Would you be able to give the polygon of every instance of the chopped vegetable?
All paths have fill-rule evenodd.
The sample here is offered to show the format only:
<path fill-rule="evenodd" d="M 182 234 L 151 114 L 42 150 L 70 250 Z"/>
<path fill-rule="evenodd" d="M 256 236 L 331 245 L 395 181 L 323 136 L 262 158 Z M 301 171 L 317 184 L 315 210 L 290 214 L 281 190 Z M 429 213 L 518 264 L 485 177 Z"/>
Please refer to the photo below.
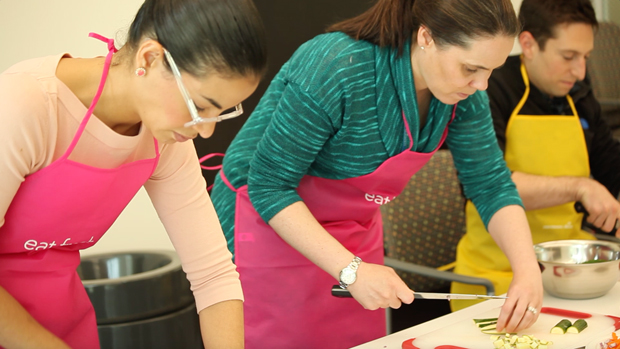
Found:
<path fill-rule="evenodd" d="M 492 324 L 481 326 L 480 329 L 482 331 L 495 330 L 496 328 L 496 323 L 492 323 Z"/>
<path fill-rule="evenodd" d="M 603 343 L 606 346 L 603 348 L 608 349 L 616 349 L 620 348 L 620 339 L 615 332 L 612 332 L 612 339 L 609 340 Z"/>
<path fill-rule="evenodd" d="M 476 326 L 480 329 L 482 333 L 495 336 L 508 334 L 505 332 L 499 332 L 496 330 L 496 326 L 498 318 L 487 318 L 485 319 L 473 319 L 474 322 Z"/>
<path fill-rule="evenodd" d="M 516 335 L 516 333 L 496 332 L 498 331 L 492 330 L 490 331 L 482 331 L 482 333 L 489 335 L 505 335 L 509 334 Z"/>
<path fill-rule="evenodd" d="M 610 260 L 591 259 L 593 260 L 589 260 L 582 263 L 580 264 L 587 264 L 598 263 L 607 262 Z"/>
<path fill-rule="evenodd" d="M 586 321 L 583 319 L 578 319 L 580 320 L 576 320 L 571 326 L 567 328 L 566 333 L 579 333 L 585 329 L 588 326 Z"/>
<path fill-rule="evenodd" d="M 520 337 L 517 335 L 512 335 L 508 334 L 503 337 L 491 337 L 493 344 L 496 349 L 549 349 L 547 348 L 554 343 L 536 338 L 532 335 L 525 335 Z"/>
<path fill-rule="evenodd" d="M 555 334 L 562 334 L 566 333 L 566 330 L 572 325 L 569 319 L 563 319 L 551 329 L 550 333 Z"/>
<path fill-rule="evenodd" d="M 498 318 L 488 318 L 484 319 L 473 319 L 474 323 L 479 324 L 477 323 L 492 322 L 494 321 L 497 322 Z"/>

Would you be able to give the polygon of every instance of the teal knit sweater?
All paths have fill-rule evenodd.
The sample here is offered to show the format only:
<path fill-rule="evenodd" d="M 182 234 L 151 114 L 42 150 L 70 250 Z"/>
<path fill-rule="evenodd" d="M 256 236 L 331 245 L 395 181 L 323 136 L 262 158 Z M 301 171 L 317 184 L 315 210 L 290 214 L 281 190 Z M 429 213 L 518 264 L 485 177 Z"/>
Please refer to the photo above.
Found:
<path fill-rule="evenodd" d="M 343 179 L 361 176 L 373 172 L 387 159 L 407 149 L 409 142 L 402 117 L 404 111 L 414 142 L 413 151 L 430 152 L 437 147 L 443 132 L 451 117 L 453 107 L 432 98 L 426 124 L 421 129 L 410 59 L 410 46 L 406 46 L 402 55 L 389 48 L 382 48 L 365 41 L 356 41 L 342 33 L 330 33 L 318 36 L 301 46 L 275 77 L 256 108 L 229 147 L 223 162 L 223 171 L 235 189 L 247 184 L 251 201 L 262 218 L 267 221 L 284 208 L 301 200 L 296 191 L 299 182 L 305 174 L 330 179 Z M 447 143 L 453 155 L 466 196 L 473 201 L 486 225 L 497 210 L 507 205 L 522 204 L 496 141 L 486 93 L 478 92 L 458 104 L 455 120 L 449 125 Z M 212 198 L 230 247 L 234 254 L 235 193 L 225 185 L 218 174 L 215 180 Z"/>

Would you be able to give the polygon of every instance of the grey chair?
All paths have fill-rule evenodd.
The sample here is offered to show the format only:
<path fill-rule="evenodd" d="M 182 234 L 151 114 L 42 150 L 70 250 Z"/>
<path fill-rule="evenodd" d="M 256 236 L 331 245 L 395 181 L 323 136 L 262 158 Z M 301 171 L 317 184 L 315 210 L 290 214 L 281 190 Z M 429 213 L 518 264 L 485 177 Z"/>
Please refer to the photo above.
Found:
<path fill-rule="evenodd" d="M 447 271 L 452 269 L 456 254 L 456 246 L 465 232 L 465 216 L 464 211 L 465 199 L 462 194 L 450 150 L 439 150 L 423 168 L 413 176 L 404 190 L 396 199 L 381 207 L 383 220 L 386 255 L 385 264 L 396 269 L 405 282 L 415 290 L 431 292 L 445 287 L 453 281 L 484 286 L 488 295 L 495 295 L 494 285 L 487 279 L 464 276 Z"/>
<path fill-rule="evenodd" d="M 610 126 L 616 138 L 620 138 L 620 26 L 614 23 L 608 22 L 601 22 L 595 37 L 594 48 L 588 61 L 587 67 L 593 90 L 595 96 L 599 101 L 601 105 L 603 116 Z"/>
<path fill-rule="evenodd" d="M 402 279 L 414 290 L 424 292 L 435 292 L 446 289 L 452 281 L 485 286 L 487 295 L 495 295 L 495 288 L 491 281 L 487 279 L 456 274 L 449 271 L 454 265 L 457 244 L 465 232 L 465 217 L 464 208 L 465 202 L 450 151 L 442 149 L 438 151 L 422 169 L 412 177 L 405 189 L 396 199 L 381 207 L 384 230 L 384 243 L 386 252 L 385 265 L 394 268 Z M 392 325 L 388 323 L 388 334 Z M 391 318 L 388 309 L 388 320 Z"/>

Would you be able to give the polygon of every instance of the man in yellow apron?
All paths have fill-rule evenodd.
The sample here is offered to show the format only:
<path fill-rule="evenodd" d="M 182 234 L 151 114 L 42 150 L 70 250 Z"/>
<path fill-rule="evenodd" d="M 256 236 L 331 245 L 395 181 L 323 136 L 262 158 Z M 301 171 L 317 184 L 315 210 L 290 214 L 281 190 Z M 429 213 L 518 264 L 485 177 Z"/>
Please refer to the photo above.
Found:
<path fill-rule="evenodd" d="M 505 154 L 505 159 L 526 209 L 534 243 L 564 239 L 594 239 L 592 235 L 581 230 L 583 215 L 574 210 L 574 201 L 580 201 L 590 213 L 588 221 L 605 231 L 610 231 L 620 216 L 620 205 L 616 199 L 620 190 L 620 144 L 614 140 L 609 128 L 601 117 L 600 107 L 585 79 L 587 58 L 592 50 L 597 20 L 589 0 L 523 0 L 519 15 L 524 28 L 518 39 L 524 53 L 520 56 L 509 57 L 504 66 L 494 72 L 490 78 L 488 92 L 498 141 Z M 468 201 L 466 207 L 467 232 L 457 246 L 456 273 L 492 279 L 498 294 L 506 293 L 513 276 L 508 260 L 491 237 L 472 202 Z M 452 292 L 483 294 L 486 290 L 481 286 L 452 283 Z M 457 310 L 476 303 L 476 301 L 451 301 L 452 310 Z"/>

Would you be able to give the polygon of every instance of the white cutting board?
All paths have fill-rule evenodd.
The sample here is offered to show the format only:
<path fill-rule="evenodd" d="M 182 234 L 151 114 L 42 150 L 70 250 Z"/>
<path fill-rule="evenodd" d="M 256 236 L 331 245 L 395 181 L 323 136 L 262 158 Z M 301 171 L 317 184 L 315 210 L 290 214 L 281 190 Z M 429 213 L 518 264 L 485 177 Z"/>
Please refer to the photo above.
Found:
<path fill-rule="evenodd" d="M 532 335 L 537 338 L 552 341 L 553 345 L 549 349 L 570 349 L 589 344 L 594 339 L 617 330 L 620 325 L 620 318 L 591 313 L 573 312 L 565 309 L 549 308 L 543 308 L 537 322 L 531 327 L 518 333 L 520 335 Z M 478 319 L 498 317 L 500 312 L 500 307 L 480 314 L 471 318 L 409 340 L 403 343 L 403 349 L 476 349 L 494 348 L 493 343 L 490 339 L 491 335 L 484 334 L 475 325 L 473 319 Z M 574 321 L 579 318 L 584 318 L 589 326 L 579 334 L 567 334 L 559 335 L 550 333 L 551 328 L 564 318 Z"/>

